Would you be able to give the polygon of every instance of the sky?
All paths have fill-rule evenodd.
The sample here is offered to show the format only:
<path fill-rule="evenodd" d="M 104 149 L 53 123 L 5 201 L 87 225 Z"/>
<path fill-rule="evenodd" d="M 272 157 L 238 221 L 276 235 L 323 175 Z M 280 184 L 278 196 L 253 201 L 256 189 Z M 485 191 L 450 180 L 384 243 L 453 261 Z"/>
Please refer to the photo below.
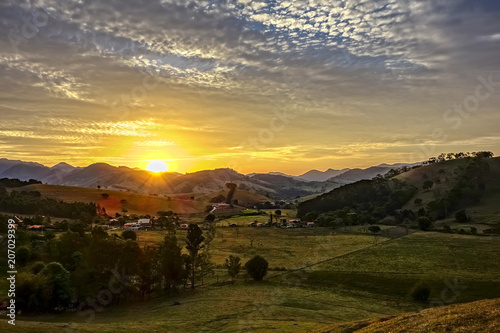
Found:
<path fill-rule="evenodd" d="M 63 160 L 78 167 L 98 162 L 144 168 L 152 161 L 160 160 L 169 165 L 169 171 L 185 172 L 228 167 L 244 173 L 276 171 L 299 174 L 311 169 L 366 167 L 383 163 L 416 162 L 446 152 L 490 150 L 500 155 L 500 3 L 496 0 L 434 0 L 260 1 L 238 0 L 230 1 L 58 0 L 2 1 L 0 7 L 0 157 L 53 165 Z"/>

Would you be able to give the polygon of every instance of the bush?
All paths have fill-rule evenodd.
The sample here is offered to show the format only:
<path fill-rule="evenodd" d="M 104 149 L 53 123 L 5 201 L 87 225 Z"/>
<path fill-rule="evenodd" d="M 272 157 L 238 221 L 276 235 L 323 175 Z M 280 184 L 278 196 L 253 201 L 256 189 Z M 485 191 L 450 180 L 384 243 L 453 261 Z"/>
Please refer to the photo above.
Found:
<path fill-rule="evenodd" d="M 432 222 L 429 218 L 425 217 L 419 217 L 417 220 L 419 227 L 422 231 L 427 231 L 432 226 Z"/>
<path fill-rule="evenodd" d="M 245 264 L 245 267 L 249 275 L 256 281 L 260 281 L 266 276 L 268 267 L 268 262 L 262 257 L 258 255 L 256 255 Z"/>
<path fill-rule="evenodd" d="M 368 226 L 368 230 L 372 233 L 377 233 L 381 231 L 381 228 L 379 226 L 373 225 L 369 227 Z"/>
<path fill-rule="evenodd" d="M 135 241 L 137 239 L 137 235 L 135 231 L 131 230 L 124 230 L 121 235 L 123 239 L 130 239 Z"/>
<path fill-rule="evenodd" d="M 475 227 L 470 227 L 470 229 L 471 233 L 475 235 L 476 233 L 477 235 L 477 228 Z"/>
<path fill-rule="evenodd" d="M 421 205 L 423 201 L 422 199 L 418 198 L 417 197 L 414 201 L 414 204 L 419 205 Z"/>
<path fill-rule="evenodd" d="M 446 225 L 443 226 L 443 231 L 447 233 L 451 233 L 451 229 L 450 226 Z"/>
<path fill-rule="evenodd" d="M 417 302 L 427 302 L 429 298 L 431 292 L 430 287 L 421 282 L 420 282 L 412 289 L 411 294 L 412 299 Z"/>
<path fill-rule="evenodd" d="M 461 210 L 455 214 L 455 218 L 457 222 L 461 223 L 465 223 L 469 221 L 470 219 L 470 218 L 467 213 L 466 210 Z"/>
<path fill-rule="evenodd" d="M 36 275 L 37 274 L 45 268 L 45 264 L 41 261 L 37 261 L 30 266 L 30 270 L 32 274 Z"/>
<path fill-rule="evenodd" d="M 18 261 L 21 265 L 25 265 L 26 263 L 29 259 L 31 255 L 30 250 L 26 247 L 21 247 L 16 251 L 16 255 L 17 263 Z"/>

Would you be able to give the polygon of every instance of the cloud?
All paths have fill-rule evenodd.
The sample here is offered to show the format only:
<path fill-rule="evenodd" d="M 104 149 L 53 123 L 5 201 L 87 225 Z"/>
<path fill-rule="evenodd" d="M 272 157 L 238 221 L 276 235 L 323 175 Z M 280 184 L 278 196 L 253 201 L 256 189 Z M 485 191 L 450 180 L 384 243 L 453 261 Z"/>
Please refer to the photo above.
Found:
<path fill-rule="evenodd" d="M 0 6 L 0 72 L 3 79 L 0 83 L 0 111 L 12 128 L 2 127 L 4 138 L 28 141 L 29 137 L 62 144 L 88 136 L 101 140 L 107 136 L 144 138 L 135 142 L 163 142 L 162 132 L 170 136 L 187 133 L 205 144 L 200 150 L 207 149 L 207 141 L 225 154 L 233 142 L 241 142 L 267 125 L 275 110 L 295 110 L 303 117 L 288 125 L 287 131 L 295 131 L 293 146 L 318 146 L 313 143 L 326 137 L 331 142 L 344 142 L 346 146 L 357 147 L 366 143 L 366 136 L 386 137 L 389 131 L 405 142 L 409 130 L 413 137 L 423 136 L 434 122 L 441 121 L 443 112 L 474 89 L 478 75 L 499 70 L 500 40 L 499 6 L 493 1 L 451 0 L 413 1 L 376 0 L 228 1 L 184 1 L 174 0 L 152 1 L 90 0 L 85 2 L 52 0 L 20 1 L 6 0 Z M 498 97 L 493 96 L 475 117 L 464 125 L 464 135 L 477 136 L 474 128 L 482 119 L 499 120 L 493 106 Z M 289 136 L 281 133 L 266 147 L 283 149 Z M 37 120 L 30 125 L 26 120 L 41 114 L 61 122 L 58 126 Z M 345 154 L 351 148 L 336 151 L 316 150 L 328 156 Z M 413 128 L 407 127 L 407 120 L 417 114 L 420 119 Z M 154 88 L 144 84 L 144 78 L 154 78 Z M 378 154 L 377 146 L 367 145 L 369 151 Z M 25 33 L 37 23 L 31 34 Z M 71 133 L 60 128 L 71 128 Z"/>

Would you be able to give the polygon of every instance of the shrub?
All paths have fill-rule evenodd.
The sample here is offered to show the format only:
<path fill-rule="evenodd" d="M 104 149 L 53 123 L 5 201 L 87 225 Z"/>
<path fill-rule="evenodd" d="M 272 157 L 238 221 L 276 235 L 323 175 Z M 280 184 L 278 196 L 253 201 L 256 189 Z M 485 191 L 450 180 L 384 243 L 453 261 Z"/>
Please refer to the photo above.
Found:
<path fill-rule="evenodd" d="M 245 264 L 245 267 L 249 275 L 256 281 L 260 281 L 266 276 L 268 267 L 268 262 L 262 257 L 258 255 L 256 255 Z"/>
<path fill-rule="evenodd" d="M 466 210 L 461 210 L 455 214 L 455 218 L 457 222 L 461 223 L 465 223 L 469 221 L 470 219 L 470 218 L 467 213 Z"/>
<path fill-rule="evenodd" d="M 450 226 L 446 225 L 443 226 L 443 231 L 447 233 L 451 233 L 451 229 Z"/>
<path fill-rule="evenodd" d="M 127 230 L 123 231 L 121 236 L 122 236 L 123 239 L 130 239 L 135 241 L 137 238 L 136 232 L 132 230 Z"/>
<path fill-rule="evenodd" d="M 423 217 L 419 217 L 417 220 L 419 227 L 422 231 L 427 231 L 432 226 L 432 222 L 429 218 L 425 217 L 421 216 Z"/>
<path fill-rule="evenodd" d="M 412 289 L 411 294 L 412 299 L 417 302 L 427 302 L 429 298 L 431 292 L 430 287 L 425 284 L 421 282 L 420 282 Z"/>
<path fill-rule="evenodd" d="M 30 271 L 35 275 L 37 274 L 45 268 L 45 264 L 41 261 L 38 261 L 34 263 L 30 266 Z"/>
<path fill-rule="evenodd" d="M 423 204 L 422 203 L 422 199 L 421 198 L 417 198 L 414 200 L 414 204 L 417 205 Z"/>
<path fill-rule="evenodd" d="M 377 233 L 381 231 L 381 228 L 379 226 L 373 225 L 369 227 L 368 226 L 368 230 L 372 233 Z"/>
<path fill-rule="evenodd" d="M 26 263 L 29 259 L 31 255 L 30 250 L 26 247 L 20 247 L 16 252 L 16 256 L 17 262 L 18 262 L 22 265 L 26 264 Z"/>

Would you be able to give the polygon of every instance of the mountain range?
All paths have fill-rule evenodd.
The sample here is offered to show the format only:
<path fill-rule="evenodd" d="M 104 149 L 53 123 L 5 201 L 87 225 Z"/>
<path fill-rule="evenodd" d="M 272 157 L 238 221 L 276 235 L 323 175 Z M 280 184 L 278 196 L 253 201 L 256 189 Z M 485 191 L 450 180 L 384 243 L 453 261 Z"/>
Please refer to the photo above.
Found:
<path fill-rule="evenodd" d="M 339 170 L 329 169 L 323 172 L 316 170 L 311 170 L 299 176 L 293 176 L 278 172 L 242 174 L 230 169 L 205 170 L 192 173 L 182 174 L 174 172 L 169 172 L 153 175 L 149 172 L 144 170 L 122 166 L 117 167 L 104 163 L 97 163 L 84 167 L 75 167 L 65 162 L 61 162 L 51 167 L 37 163 L 1 158 L 0 163 L 0 178 L 17 178 L 21 180 L 35 179 L 47 184 L 86 187 L 96 187 L 140 193 L 172 194 L 187 193 L 208 193 L 225 189 L 225 184 L 229 182 L 235 183 L 239 189 L 281 199 L 289 199 L 327 192 L 343 185 L 365 179 L 370 179 L 379 174 L 384 174 L 394 168 L 402 167 L 407 164 L 389 165 L 385 164 L 364 169 L 345 169 Z"/>

